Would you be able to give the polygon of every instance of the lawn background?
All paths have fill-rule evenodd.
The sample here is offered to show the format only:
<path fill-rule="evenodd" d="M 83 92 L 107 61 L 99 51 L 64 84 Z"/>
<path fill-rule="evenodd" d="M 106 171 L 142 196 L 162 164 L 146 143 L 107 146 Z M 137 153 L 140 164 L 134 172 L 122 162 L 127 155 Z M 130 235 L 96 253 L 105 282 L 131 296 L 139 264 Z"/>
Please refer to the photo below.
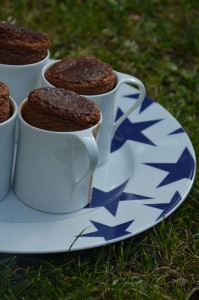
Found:
<path fill-rule="evenodd" d="M 33 28 L 47 33 L 52 38 L 51 57 L 57 58 L 84 55 L 91 55 L 99 58 L 112 65 L 113 69 L 123 72 L 133 74 L 144 82 L 148 95 L 157 101 L 173 114 L 188 133 L 197 155 L 199 154 L 199 86 L 198 82 L 199 56 L 199 2 L 194 0 L 188 1 L 183 0 L 169 1 L 164 0 L 134 1 L 111 0 L 105 1 L 94 0 L 86 1 L 57 1 L 53 0 L 35 1 L 15 0 L 17 1 L 1 0 L 0 5 L 0 20 Z M 199 299 L 199 223 L 199 181 L 197 169 L 196 179 L 192 189 L 185 202 L 168 218 L 153 228 L 139 235 L 121 242 L 95 249 L 69 253 L 38 255 L 20 255 L 0 254 L 0 299 L 125 299 Z"/>

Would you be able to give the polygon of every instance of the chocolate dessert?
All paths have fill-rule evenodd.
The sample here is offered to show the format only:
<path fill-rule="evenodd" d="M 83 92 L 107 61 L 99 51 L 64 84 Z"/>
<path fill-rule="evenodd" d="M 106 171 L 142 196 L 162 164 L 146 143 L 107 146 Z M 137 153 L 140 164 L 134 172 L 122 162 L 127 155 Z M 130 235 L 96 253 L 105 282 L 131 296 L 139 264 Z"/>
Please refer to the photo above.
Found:
<path fill-rule="evenodd" d="M 40 88 L 33 91 L 29 94 L 27 102 L 24 105 L 22 109 L 22 115 L 25 121 L 31 125 L 38 128 L 51 131 L 66 131 L 66 132 L 83 130 L 93 126 L 99 122 L 100 118 L 100 111 L 98 107 L 95 103 L 90 100 L 71 91 L 61 88 L 57 88 L 43 87 L 45 88 Z"/>
<path fill-rule="evenodd" d="M 0 82 L 0 123 L 4 122 L 4 121 L 8 120 L 11 115 L 11 106 L 9 98 L 9 90 L 6 84 Z"/>
<path fill-rule="evenodd" d="M 50 45 L 50 40 L 47 35 L 37 31 L 30 29 L 0 22 L 0 64 L 7 64 L 16 65 L 29 64 L 34 63 L 42 60 L 46 57 L 48 49 Z"/>
<path fill-rule="evenodd" d="M 111 67 L 111 66 L 98 59 L 89 57 L 78 57 L 76 58 L 64 58 L 50 66 L 45 73 L 45 77 L 50 83 L 56 87 L 66 88 L 67 89 L 83 95 L 94 95 L 106 93 L 114 88 L 116 80 L 116 76 Z"/>

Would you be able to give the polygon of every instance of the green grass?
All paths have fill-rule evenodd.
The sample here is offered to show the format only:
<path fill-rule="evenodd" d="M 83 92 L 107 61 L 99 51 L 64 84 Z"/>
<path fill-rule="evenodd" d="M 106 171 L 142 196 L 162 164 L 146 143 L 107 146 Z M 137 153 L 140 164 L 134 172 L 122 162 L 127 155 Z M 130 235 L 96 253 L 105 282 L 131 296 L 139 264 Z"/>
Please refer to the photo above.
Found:
<path fill-rule="evenodd" d="M 160 1 L 156 0 L 146 1 L 109 0 L 105 1 L 92 0 L 88 1 L 59 1 L 51 0 L 47 1 L 2 0 L 0 6 L 0 19 L 12 23 L 16 22 L 48 33 L 52 40 L 51 56 L 57 58 L 81 55 L 91 55 L 100 58 L 110 64 L 116 70 L 133 74 L 144 82 L 149 96 L 155 99 L 175 116 L 190 136 L 197 156 L 199 152 L 199 86 L 198 82 L 199 56 L 199 2 L 194 0 Z M 68 253 L 45 255 L 18 255 L 0 254 L 0 299 L 139 299 L 171 299 L 194 300 L 199 299 L 199 181 L 197 169 L 196 179 L 192 189 L 186 200 L 174 214 L 153 228 L 139 235 L 121 242 L 96 249 Z"/>

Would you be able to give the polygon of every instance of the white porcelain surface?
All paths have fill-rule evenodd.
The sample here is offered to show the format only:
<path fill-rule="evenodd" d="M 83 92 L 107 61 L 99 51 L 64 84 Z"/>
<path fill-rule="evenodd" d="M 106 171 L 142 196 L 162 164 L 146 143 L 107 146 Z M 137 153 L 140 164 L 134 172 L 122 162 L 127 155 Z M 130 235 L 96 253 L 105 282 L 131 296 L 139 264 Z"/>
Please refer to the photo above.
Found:
<path fill-rule="evenodd" d="M 0 81 L 5 82 L 9 88 L 10 92 L 11 95 L 17 104 L 19 107 L 19 105 L 23 99 L 27 98 L 27 97 L 30 92 L 31 91 L 41 86 L 41 72 L 43 67 L 48 63 L 50 54 L 49 49 L 46 57 L 41 61 L 32 64 L 20 65 L 16 65 L 0 64 Z"/>
<path fill-rule="evenodd" d="M 94 137 L 97 133 L 99 124 L 84 130 L 69 132 L 58 132 L 43 130 L 32 126 L 25 122 L 21 114 L 24 105 L 27 99 L 20 104 L 18 116 L 19 124 L 19 136 L 13 184 L 13 189 L 18 198 L 31 207 L 45 212 L 56 213 L 69 213 L 81 209 L 90 202 L 91 177 L 97 165 L 98 159 L 98 149 L 96 141 Z"/>
<path fill-rule="evenodd" d="M 157 103 L 146 97 L 144 101 L 117 130 L 112 145 L 112 150 L 108 162 L 97 169 L 94 174 L 93 185 L 94 186 L 92 204 L 78 212 L 67 214 L 55 214 L 43 213 L 30 208 L 17 199 L 12 191 L 0 204 L 0 251 L 12 253 L 46 253 L 79 250 L 101 246 L 128 238 L 138 234 L 152 227 L 173 213 L 183 202 L 187 196 L 193 184 L 196 166 L 194 149 L 188 136 L 176 119 L 165 109 Z M 115 113 L 120 114 L 131 106 L 137 95 L 137 90 L 127 85 L 122 85 L 117 96 Z"/>

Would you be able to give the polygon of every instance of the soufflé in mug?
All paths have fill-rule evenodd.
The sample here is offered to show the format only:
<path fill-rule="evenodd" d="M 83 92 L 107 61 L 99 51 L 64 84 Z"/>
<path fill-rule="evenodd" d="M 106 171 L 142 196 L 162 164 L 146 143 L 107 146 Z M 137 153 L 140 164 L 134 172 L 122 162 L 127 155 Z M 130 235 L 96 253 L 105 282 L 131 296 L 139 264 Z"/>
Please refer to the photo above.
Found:
<path fill-rule="evenodd" d="M 101 121 L 101 116 L 99 108 L 94 102 L 71 91 L 61 88 L 44 87 L 32 91 L 19 107 L 19 136 L 13 184 L 13 189 L 18 198 L 31 207 L 39 210 L 51 213 L 70 213 L 81 209 L 87 205 L 91 199 L 92 191 L 92 177 L 97 165 L 98 159 L 98 149 L 96 141 L 98 131 Z"/>
<path fill-rule="evenodd" d="M 66 132 L 83 130 L 91 127 L 98 123 L 100 119 L 100 110 L 97 104 L 90 100 L 71 91 L 61 88 L 56 88 L 44 87 L 35 90 L 31 92 L 28 97 L 28 101 L 23 105 L 22 111 L 22 115 L 25 121 L 31 125 L 38 128 L 51 131 L 57 131 Z"/>
<path fill-rule="evenodd" d="M 1 82 L 0 83 L 0 123 L 4 122 L 9 119 L 12 113 L 12 111 L 9 96 L 9 90 L 6 84 Z"/>
<path fill-rule="evenodd" d="M 110 65 L 105 63 L 99 59 L 90 57 L 77 57 L 75 58 L 64 58 L 52 64 L 46 71 L 44 75 L 45 77 L 53 86 L 65 88 L 73 91 L 79 94 L 86 95 L 90 95 L 103 94 L 108 92 L 112 90 L 116 83 L 116 77 Z"/>
<path fill-rule="evenodd" d="M 0 22 L 0 64 L 17 65 L 22 65 L 35 63 L 40 61 L 44 59 L 47 55 L 47 51 L 51 43 L 50 38 L 46 34 L 27 28 Z"/>

